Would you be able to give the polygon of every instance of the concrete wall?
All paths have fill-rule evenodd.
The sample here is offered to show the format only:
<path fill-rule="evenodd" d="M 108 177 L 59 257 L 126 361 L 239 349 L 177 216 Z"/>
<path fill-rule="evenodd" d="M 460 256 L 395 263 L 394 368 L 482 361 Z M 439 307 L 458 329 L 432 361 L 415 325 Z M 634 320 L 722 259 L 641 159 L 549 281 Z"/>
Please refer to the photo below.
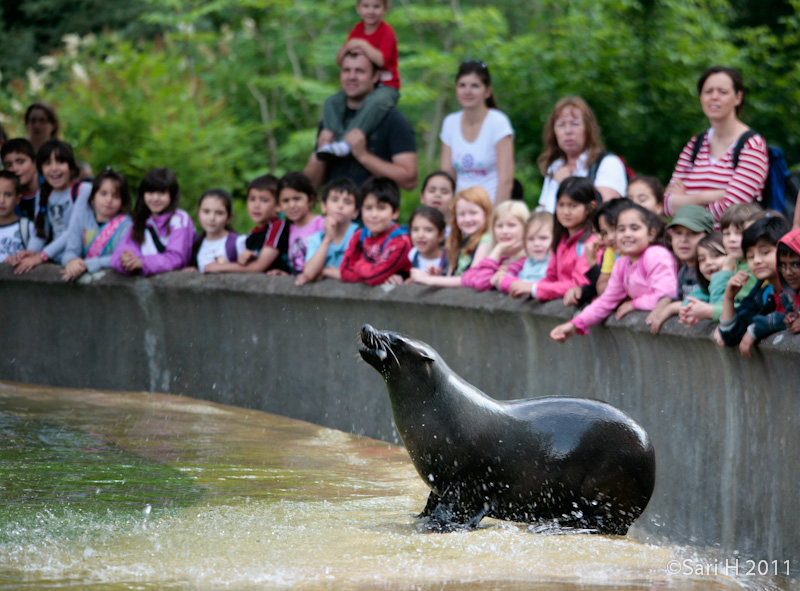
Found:
<path fill-rule="evenodd" d="M 552 327 L 572 314 L 558 302 L 535 304 L 466 289 L 439 290 L 417 286 L 372 288 L 329 281 L 296 289 L 290 278 L 239 275 L 208 277 L 187 273 L 173 273 L 149 279 L 129 279 L 111 273 L 72 284 L 62 283 L 54 266 L 45 264 L 20 279 L 4 264 L 0 264 L 0 379 L 68 387 L 167 392 L 267 411 L 398 443 L 383 380 L 357 356 L 357 332 L 363 323 L 408 334 L 433 345 L 454 370 L 496 398 L 510 399 L 552 394 L 583 395 L 607 401 L 629 412 L 651 434 L 659 461 L 655 496 L 638 526 L 645 535 L 693 545 L 716 545 L 722 557 L 731 557 L 734 550 L 766 560 L 792 560 L 793 575 L 798 576 L 797 550 L 800 546 L 797 488 L 800 476 L 800 338 L 780 333 L 763 342 L 754 359 L 744 359 L 734 350 L 721 349 L 712 342 L 708 325 L 686 330 L 671 319 L 657 337 L 647 332 L 641 312 L 558 346 L 547 337 Z"/>

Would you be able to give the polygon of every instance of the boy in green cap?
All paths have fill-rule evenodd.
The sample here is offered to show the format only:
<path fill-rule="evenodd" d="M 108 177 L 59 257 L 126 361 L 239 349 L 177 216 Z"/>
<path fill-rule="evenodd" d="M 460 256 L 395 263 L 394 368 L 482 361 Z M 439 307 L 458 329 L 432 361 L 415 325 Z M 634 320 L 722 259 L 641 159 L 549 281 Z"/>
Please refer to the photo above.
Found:
<path fill-rule="evenodd" d="M 697 281 L 695 272 L 697 243 L 714 230 L 714 219 L 711 213 L 703 207 L 698 205 L 685 205 L 678 210 L 673 219 L 666 227 L 670 233 L 672 250 L 680 266 L 678 273 L 678 300 L 662 298 L 648 316 L 646 321 L 650 326 L 651 334 L 657 334 L 665 321 L 670 317 L 679 313 L 682 302 L 696 287 Z"/>

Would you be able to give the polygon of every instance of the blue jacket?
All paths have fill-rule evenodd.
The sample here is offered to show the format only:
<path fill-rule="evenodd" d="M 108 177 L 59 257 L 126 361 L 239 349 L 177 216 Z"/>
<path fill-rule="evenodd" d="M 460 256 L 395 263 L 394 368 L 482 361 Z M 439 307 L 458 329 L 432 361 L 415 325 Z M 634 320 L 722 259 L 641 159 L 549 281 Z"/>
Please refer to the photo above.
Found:
<path fill-rule="evenodd" d="M 739 344 L 746 331 L 750 330 L 751 335 L 756 339 L 761 339 L 775 332 L 785 329 L 785 325 L 783 321 L 783 314 L 774 314 L 776 306 L 772 285 L 767 280 L 753 288 L 753 289 L 737 308 L 735 318 L 720 323 L 720 335 L 727 346 L 735 346 Z"/>

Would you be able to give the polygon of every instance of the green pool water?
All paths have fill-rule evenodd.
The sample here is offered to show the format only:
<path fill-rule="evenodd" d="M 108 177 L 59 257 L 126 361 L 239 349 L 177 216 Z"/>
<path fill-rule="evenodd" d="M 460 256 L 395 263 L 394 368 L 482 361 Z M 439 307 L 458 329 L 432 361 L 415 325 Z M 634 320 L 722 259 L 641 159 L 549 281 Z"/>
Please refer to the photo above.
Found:
<path fill-rule="evenodd" d="M 693 549 L 642 543 L 630 536 L 536 535 L 520 524 L 486 520 L 477 531 L 442 534 L 422 534 L 413 515 L 423 508 L 428 492 L 401 447 L 265 413 L 167 395 L 57 389 L 0 382 L 0 590 L 89 589 L 96 591 L 308 589 L 455 590 L 668 590 L 797 589 L 786 580 L 668 572 L 670 561 L 702 567 L 715 564 L 712 559 Z"/>

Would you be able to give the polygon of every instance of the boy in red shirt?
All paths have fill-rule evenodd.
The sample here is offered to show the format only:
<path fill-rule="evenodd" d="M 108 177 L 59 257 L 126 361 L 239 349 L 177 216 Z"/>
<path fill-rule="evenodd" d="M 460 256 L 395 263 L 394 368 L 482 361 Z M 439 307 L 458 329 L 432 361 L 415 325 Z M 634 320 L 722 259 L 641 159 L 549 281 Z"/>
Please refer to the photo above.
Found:
<path fill-rule="evenodd" d="M 360 192 L 362 198 L 361 211 L 364 228 L 356 232 L 351 239 L 340 268 L 342 282 L 361 282 L 375 286 L 386 282 L 397 283 L 402 281 L 401 273 L 407 275 L 411 265 L 409 254 L 412 247 L 409 236 L 396 222 L 399 213 L 400 201 L 400 192 L 396 183 L 389 178 L 372 178 L 363 185 Z"/>
<path fill-rule="evenodd" d="M 357 0 L 356 11 L 362 19 L 351 31 L 346 42 L 337 53 L 336 60 L 337 65 L 341 66 L 344 55 L 349 52 L 363 53 L 378 69 L 380 74 L 377 87 L 367 98 L 352 118 L 344 117 L 346 110 L 346 97 L 344 92 L 340 91 L 326 100 L 323 109 L 322 130 L 319 137 L 323 143 L 317 150 L 318 155 L 322 160 L 339 157 L 344 157 L 351 153 L 350 145 L 342 139 L 352 129 L 359 129 L 368 137 L 372 134 L 389 111 L 396 106 L 399 98 L 400 81 L 398 69 L 398 53 L 396 36 L 393 29 L 382 20 L 388 9 L 388 0 Z"/>

